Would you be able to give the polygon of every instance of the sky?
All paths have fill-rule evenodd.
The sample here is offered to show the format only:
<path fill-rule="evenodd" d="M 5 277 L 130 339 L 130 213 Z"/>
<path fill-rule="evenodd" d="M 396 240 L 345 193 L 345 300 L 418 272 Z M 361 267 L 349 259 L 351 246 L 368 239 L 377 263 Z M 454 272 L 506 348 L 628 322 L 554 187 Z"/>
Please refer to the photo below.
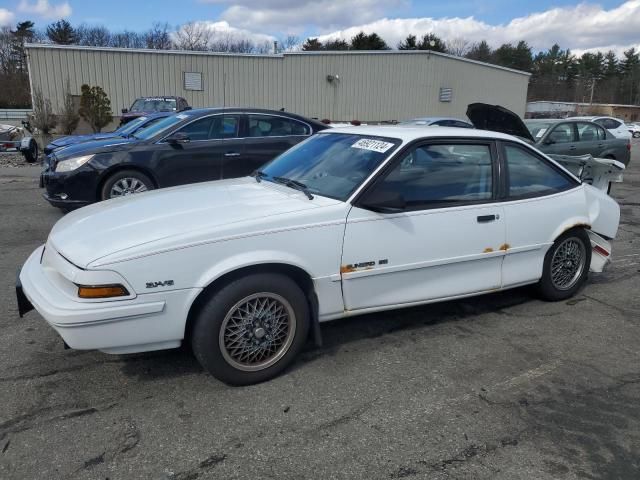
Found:
<path fill-rule="evenodd" d="M 545 50 L 556 43 L 577 53 L 592 50 L 614 50 L 619 53 L 632 46 L 640 47 L 640 0 L 618 1 L 602 0 L 598 1 L 552 0 L 521 1 L 507 0 L 469 0 L 449 1 L 435 0 L 134 0 L 0 0 L 0 25 L 12 25 L 21 20 L 32 19 L 39 28 L 62 17 L 74 24 L 103 25 L 112 30 L 146 30 L 155 22 L 168 22 L 173 28 L 190 21 L 200 22 L 220 35 L 232 35 L 259 41 L 281 39 L 288 35 L 295 35 L 302 39 L 312 36 L 325 40 L 331 38 L 349 38 L 359 31 L 378 33 L 393 47 L 409 33 L 418 35 L 433 32 L 449 41 L 460 39 L 476 42 L 485 39 L 494 47 L 524 39 L 536 50 Z"/>

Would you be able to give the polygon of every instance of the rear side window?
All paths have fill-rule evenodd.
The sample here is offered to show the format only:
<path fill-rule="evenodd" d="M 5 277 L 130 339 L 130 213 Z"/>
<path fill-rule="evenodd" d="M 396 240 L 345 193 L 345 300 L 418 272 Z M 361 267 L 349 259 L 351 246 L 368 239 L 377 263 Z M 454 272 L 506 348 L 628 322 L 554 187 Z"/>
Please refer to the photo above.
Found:
<path fill-rule="evenodd" d="M 586 123 L 578 123 L 577 125 L 579 141 L 591 141 L 604 140 L 605 136 L 603 129 L 599 126 L 594 124 Z"/>
<path fill-rule="evenodd" d="M 508 196 L 513 199 L 548 195 L 572 188 L 577 185 L 570 178 L 553 167 L 542 159 L 520 147 L 512 145 L 505 145 L 506 163 L 508 179 Z"/>
<path fill-rule="evenodd" d="M 303 135 L 310 135 L 310 129 L 306 124 L 292 119 L 277 116 L 253 114 L 248 116 L 249 122 L 249 137 L 263 137 Z"/>
<path fill-rule="evenodd" d="M 456 204 L 483 201 L 488 201 L 493 198 L 492 159 L 489 145 L 457 144 L 438 144 L 421 146 L 409 151 L 376 188 L 391 193 L 399 194 L 404 198 L 408 210 L 416 210 Z"/>
<path fill-rule="evenodd" d="M 595 123 L 597 123 L 603 126 L 604 128 L 609 129 L 615 129 L 619 127 L 620 127 L 621 123 L 613 119 L 605 118 L 603 119 L 599 119 L 595 120 Z"/>
<path fill-rule="evenodd" d="M 569 143 L 575 141 L 574 130 L 573 124 L 567 123 L 563 123 L 556 126 L 549 135 L 548 139 L 553 141 L 555 143 Z"/>

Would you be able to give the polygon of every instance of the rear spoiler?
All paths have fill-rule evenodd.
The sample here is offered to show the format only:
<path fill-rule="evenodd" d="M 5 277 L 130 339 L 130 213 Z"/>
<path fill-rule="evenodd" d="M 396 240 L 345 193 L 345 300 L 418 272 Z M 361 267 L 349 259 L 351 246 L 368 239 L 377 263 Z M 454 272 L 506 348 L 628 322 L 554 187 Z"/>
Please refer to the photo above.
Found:
<path fill-rule="evenodd" d="M 603 191 L 608 192 L 610 183 L 619 183 L 623 181 L 623 173 L 625 169 L 625 165 L 618 161 L 612 159 L 600 158 L 595 158 L 590 155 L 577 156 L 559 155 L 547 155 L 552 159 L 559 163 L 577 177 L 584 183 L 587 183 Z"/>

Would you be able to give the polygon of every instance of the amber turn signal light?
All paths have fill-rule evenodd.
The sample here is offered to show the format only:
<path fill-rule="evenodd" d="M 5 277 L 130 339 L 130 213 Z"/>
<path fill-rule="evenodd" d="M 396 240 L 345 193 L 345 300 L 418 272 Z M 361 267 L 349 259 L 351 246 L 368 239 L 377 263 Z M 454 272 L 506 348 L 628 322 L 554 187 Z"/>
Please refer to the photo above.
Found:
<path fill-rule="evenodd" d="M 129 293 L 125 287 L 121 285 L 116 284 L 114 285 L 100 285 L 92 286 L 78 285 L 78 297 L 88 299 L 109 298 L 113 297 L 128 296 Z"/>

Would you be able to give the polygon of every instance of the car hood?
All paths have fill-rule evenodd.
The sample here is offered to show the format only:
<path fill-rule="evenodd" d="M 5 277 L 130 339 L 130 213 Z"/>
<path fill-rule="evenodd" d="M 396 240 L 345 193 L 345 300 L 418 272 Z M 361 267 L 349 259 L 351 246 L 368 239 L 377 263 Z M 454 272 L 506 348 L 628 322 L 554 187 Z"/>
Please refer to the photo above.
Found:
<path fill-rule="evenodd" d="M 108 133 L 102 133 L 86 135 L 81 135 L 67 136 L 56 139 L 48 144 L 47 147 L 58 148 L 76 144 L 81 143 L 97 140 L 110 139 L 118 137 L 118 134 L 110 132 Z"/>
<path fill-rule="evenodd" d="M 492 131 L 517 136 L 531 142 L 536 143 L 526 126 L 520 117 L 512 111 L 498 105 L 492 105 L 481 103 L 473 103 L 468 106 L 466 114 L 473 124 L 478 129 Z"/>
<path fill-rule="evenodd" d="M 133 138 L 127 138 L 116 136 L 117 137 L 106 138 L 74 144 L 68 146 L 55 152 L 56 157 L 59 161 L 78 156 L 124 150 L 128 148 L 132 144 L 140 140 Z"/>
<path fill-rule="evenodd" d="M 319 211 L 333 205 L 347 206 L 342 202 L 318 196 L 311 201 L 301 192 L 280 185 L 265 181 L 258 183 L 254 178 L 246 177 L 163 189 L 97 203 L 69 213 L 56 223 L 50 234 L 48 243 L 70 262 L 81 268 L 94 267 L 200 243 L 222 240 L 277 228 L 290 228 L 303 224 L 313 223 L 309 216 L 309 211 Z"/>

